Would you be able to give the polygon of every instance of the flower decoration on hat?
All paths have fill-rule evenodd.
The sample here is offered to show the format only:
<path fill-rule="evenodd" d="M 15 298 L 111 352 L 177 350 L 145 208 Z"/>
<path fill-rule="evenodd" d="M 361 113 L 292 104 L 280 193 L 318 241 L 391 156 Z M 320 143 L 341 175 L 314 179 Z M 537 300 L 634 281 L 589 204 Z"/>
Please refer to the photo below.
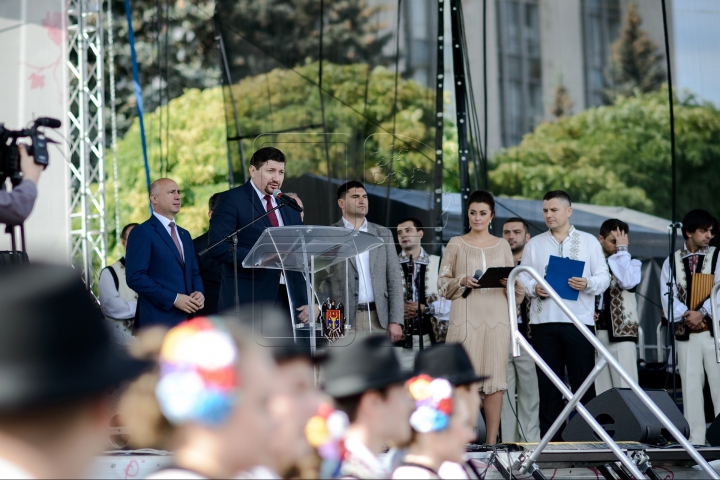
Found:
<path fill-rule="evenodd" d="M 442 431 L 448 427 L 450 416 L 453 410 L 452 386 L 448 380 L 439 378 L 434 379 L 426 374 L 423 374 L 410 379 L 407 384 L 411 395 L 417 406 L 410 419 L 410 423 L 413 429 L 420 433 L 426 433 Z"/>
<path fill-rule="evenodd" d="M 305 432 L 308 442 L 315 448 L 322 459 L 320 478 L 336 478 L 345 453 L 343 439 L 349 424 L 349 420 L 345 412 L 334 409 L 331 405 L 324 403 L 319 406 L 317 414 L 310 418 L 305 427 Z"/>
<path fill-rule="evenodd" d="M 236 367 L 239 357 L 235 343 L 230 334 L 216 326 L 209 318 L 201 317 L 180 324 L 169 331 L 164 339 L 159 358 L 160 376 L 155 392 L 161 411 L 170 423 L 177 425 L 192 421 L 196 421 L 211 426 L 223 423 L 238 400 L 240 383 Z"/>

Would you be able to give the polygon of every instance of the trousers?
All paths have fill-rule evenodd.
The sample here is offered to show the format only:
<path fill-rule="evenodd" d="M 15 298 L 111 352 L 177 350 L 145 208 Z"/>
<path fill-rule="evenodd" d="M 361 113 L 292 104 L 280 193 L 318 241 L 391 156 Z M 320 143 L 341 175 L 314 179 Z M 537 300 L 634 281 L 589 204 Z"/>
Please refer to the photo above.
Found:
<path fill-rule="evenodd" d="M 592 345 L 572 323 L 554 323 L 532 324 L 532 346 L 552 370 L 562 381 L 565 377 L 565 369 L 567 369 L 571 392 L 575 392 L 594 368 L 595 360 L 595 351 Z M 538 382 L 540 402 L 540 430 L 543 437 L 564 407 L 563 396 L 548 377 L 537 367 Z M 595 397 L 594 384 L 589 389 L 581 399 L 581 404 L 586 404 Z M 561 441 L 562 428 L 553 436 L 553 441 Z M 593 332 L 595 327 L 587 326 Z"/>
<path fill-rule="evenodd" d="M 596 330 L 597 337 L 610 352 L 626 372 L 628 372 L 635 382 L 638 383 L 637 356 L 636 344 L 632 341 L 610 342 L 608 330 Z M 623 388 L 629 388 L 629 386 L 614 369 L 607 366 L 600 372 L 595 381 L 595 386 L 596 394 L 598 395 L 614 387 Z M 600 355 L 596 353 L 596 364 L 600 359 Z"/>
<path fill-rule="evenodd" d="M 511 353 L 509 359 L 507 383 L 507 389 L 503 397 L 503 403 L 501 417 L 501 433 L 503 443 L 526 442 L 540 442 L 539 415 L 539 403 L 538 380 L 535 364 L 525 350 L 520 348 L 521 357 L 513 358 Z"/>
<path fill-rule="evenodd" d="M 715 417 L 720 413 L 720 365 L 716 363 L 714 340 L 709 331 L 698 333 L 691 333 L 688 341 L 677 341 L 678 366 L 682 384 L 683 406 L 684 415 L 690 427 L 690 443 L 697 445 L 705 445 L 706 425 L 703 390 L 706 373 L 707 376 L 714 408 Z"/>

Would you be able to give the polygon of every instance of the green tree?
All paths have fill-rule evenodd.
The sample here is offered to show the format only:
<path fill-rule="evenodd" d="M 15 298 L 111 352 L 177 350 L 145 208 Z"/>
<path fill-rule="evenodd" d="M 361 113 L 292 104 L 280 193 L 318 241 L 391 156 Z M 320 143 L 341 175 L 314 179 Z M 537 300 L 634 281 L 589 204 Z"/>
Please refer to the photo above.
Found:
<path fill-rule="evenodd" d="M 671 158 L 668 95 L 666 87 L 658 91 L 627 98 L 619 97 L 612 106 L 592 108 L 570 117 L 543 123 L 525 137 L 520 145 L 498 152 L 493 158 L 489 176 L 493 191 L 503 195 L 539 199 L 549 190 L 565 189 L 575 201 L 595 204 L 624 206 L 668 218 L 671 214 Z M 715 199 L 720 182 L 720 113 L 713 104 L 701 102 L 689 94 L 675 100 L 675 115 L 677 166 L 677 211 L 679 216 L 693 208 L 705 208 L 720 216 L 720 208 Z"/>
<path fill-rule="evenodd" d="M 666 80 L 665 72 L 662 64 L 663 56 L 658 50 L 658 46 L 650 39 L 647 32 L 641 28 L 642 20 L 637 11 L 636 3 L 629 3 L 619 38 L 612 44 L 608 67 L 606 75 L 609 86 L 605 91 L 605 96 L 608 104 L 612 104 L 617 95 L 632 96 L 636 90 L 642 93 L 658 90 Z"/>
<path fill-rule="evenodd" d="M 305 75 L 318 69 L 317 63 L 293 70 L 277 69 L 262 75 L 246 78 L 232 87 L 245 131 L 257 133 L 255 137 L 244 141 L 246 150 L 250 154 L 262 145 L 277 144 L 288 156 L 286 180 L 309 173 L 338 178 L 359 178 L 370 184 L 432 190 L 435 124 L 434 101 L 426 101 L 432 92 L 411 80 L 400 80 L 398 84 L 397 111 L 393 121 L 395 73 L 381 66 L 369 71 L 367 65 L 324 65 L 324 72 L 333 88 L 326 100 L 327 136 L 318 128 L 310 128 L 298 133 L 268 134 L 297 126 L 319 124 L 319 98 L 317 87 L 304 79 Z M 174 148 L 163 152 L 168 162 L 163 162 L 157 139 L 149 138 L 149 160 L 152 179 L 167 175 L 177 181 L 183 193 L 183 205 L 178 222 L 196 236 L 208 227 L 207 201 L 211 194 L 228 188 L 227 177 L 226 130 L 224 119 L 222 88 L 216 87 L 202 91 L 191 89 L 169 103 L 174 114 L 170 117 L 169 134 Z M 118 146 L 121 224 L 143 221 L 148 215 L 148 203 L 138 124 L 136 120 Z M 457 149 L 455 129 L 449 123 L 446 127 L 445 145 L 446 179 L 451 190 L 457 177 Z M 167 106 L 147 115 L 147 123 L 155 122 Z M 107 212 L 115 211 L 114 199 L 109 194 Z M 268 86 L 273 92 L 272 104 L 267 103 L 266 93 Z M 235 179 L 243 177 L 236 164 Z M 110 180 L 106 190 L 111 193 L 114 187 Z M 393 123 L 396 136 L 393 149 Z M 362 81 L 368 73 L 368 82 Z"/>
<path fill-rule="evenodd" d="M 246 76 L 261 74 L 277 68 L 290 68 L 319 60 L 320 1 L 310 0 L 131 0 L 136 49 L 145 110 L 149 113 L 190 88 L 202 89 L 218 85 L 221 77 L 220 60 L 213 16 L 217 8 L 232 76 L 235 83 Z M 377 19 L 382 8 L 368 6 L 367 0 L 343 0 L 325 3 L 323 45 L 325 59 L 336 64 L 362 63 L 381 64 L 385 62 L 382 50 L 390 36 L 380 32 L 387 26 Z M 111 0 L 114 17 L 116 87 L 119 136 L 123 135 L 136 116 L 136 107 L 124 0 Z M 148 125 L 148 135 L 160 137 L 160 117 L 156 124 Z M 306 72 L 315 80 L 316 72 Z M 109 106 L 109 88 L 105 98 Z"/>

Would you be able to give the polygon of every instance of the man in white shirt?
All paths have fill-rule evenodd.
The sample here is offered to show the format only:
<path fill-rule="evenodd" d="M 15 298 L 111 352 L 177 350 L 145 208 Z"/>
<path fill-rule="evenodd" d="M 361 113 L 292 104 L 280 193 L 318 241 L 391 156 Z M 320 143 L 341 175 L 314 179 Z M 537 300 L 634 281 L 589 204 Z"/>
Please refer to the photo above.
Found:
<path fill-rule="evenodd" d="M 638 336 L 638 327 L 639 321 L 635 290 L 641 279 L 642 264 L 639 260 L 631 258 L 628 248 L 629 242 L 628 238 L 629 226 L 623 221 L 616 219 L 609 219 L 602 224 L 598 238 L 607 261 L 611 278 L 610 285 L 606 291 L 597 297 L 596 316 L 596 335 L 618 361 L 624 370 L 630 374 L 634 381 L 638 381 L 636 344 Z M 595 388 L 598 395 L 614 387 L 625 388 L 630 387 L 613 368 L 606 366 L 596 379 Z M 595 360 L 599 362 L 599 354 Z"/>
<path fill-rule="evenodd" d="M 125 270 L 125 257 L 123 256 L 116 262 L 102 270 L 99 282 L 98 291 L 101 310 L 106 319 L 110 322 L 110 326 L 114 341 L 123 345 L 129 344 L 132 340 L 132 331 L 137 305 L 137 294 L 127 284 Z M 127 242 L 130 232 L 138 223 L 131 223 L 122 228 L 121 241 L 123 251 L 126 250 Z"/>
<path fill-rule="evenodd" d="M 353 230 L 357 230 L 379 236 L 385 242 L 382 247 L 373 249 L 360 255 L 348 262 L 351 267 L 347 273 L 342 263 L 330 275 L 330 293 L 333 299 L 339 302 L 345 297 L 346 283 L 349 296 L 345 310 L 352 328 L 359 334 L 386 332 L 391 342 L 398 342 L 402 337 L 402 327 L 404 323 L 404 305 L 401 269 L 397 259 L 393 236 L 389 229 L 367 221 L 369 205 L 367 193 L 363 184 L 357 181 L 350 181 L 340 187 L 337 194 L 339 206 L 343 215 L 341 220 L 333 225 Z M 353 338 L 352 334 L 347 338 Z"/>
<path fill-rule="evenodd" d="M 509 360 L 507 389 L 503 398 L 503 404 L 501 416 L 501 434 L 503 443 L 520 442 L 539 442 L 540 438 L 539 421 L 539 401 L 538 380 L 535 364 L 526 351 L 521 348 L 519 357 L 514 358 L 510 352 Z M 526 221 L 518 217 L 514 217 L 507 220 L 503 226 L 502 236 L 510 245 L 515 264 L 520 264 L 524 249 L 531 236 L 529 232 L 529 226 Z M 529 301 L 526 297 L 519 307 L 519 311 L 517 319 L 519 331 L 528 339 L 530 334 L 528 313 Z"/>
<path fill-rule="evenodd" d="M 698 305 L 690 305 L 692 286 L 696 274 L 704 274 L 712 277 L 713 283 L 720 282 L 720 272 L 717 268 L 718 250 L 709 245 L 711 237 L 712 217 L 706 210 L 691 210 L 682 220 L 682 231 L 685 241 L 684 247 L 674 253 L 673 292 L 672 316 L 668 314 L 667 284 L 670 280 L 670 258 L 666 259 L 662 267 L 660 287 L 664 315 L 674 323 L 679 373 L 682 381 L 684 414 L 690 428 L 690 443 L 697 445 L 705 445 L 706 423 L 703 390 L 706 374 L 712 397 L 715 416 L 720 415 L 720 366 L 716 362 L 713 334 L 711 317 L 712 313 L 711 306 L 712 299 L 708 297 Z"/>
<path fill-rule="evenodd" d="M 605 291 L 610 281 L 607 265 L 599 243 L 593 235 L 576 230 L 569 222 L 572 212 L 571 199 L 566 192 L 558 190 L 549 192 L 543 198 L 543 216 L 549 230 L 532 238 L 525 247 L 521 261 L 522 265 L 531 267 L 544 276 L 551 256 L 563 257 L 584 262 L 583 276 L 570 278 L 567 285 L 580 293 L 576 301 L 563 300 L 576 317 L 594 332 L 595 296 Z M 594 348 L 555 303 L 547 298 L 549 294 L 529 275 L 523 272 L 521 279 L 525 286 L 527 296 L 531 299 L 529 312 L 533 347 L 558 377 L 563 378 L 567 367 L 571 388 L 574 393 L 594 368 L 595 360 Z M 540 425 L 541 435 L 545 434 L 564 407 L 562 395 L 548 378 L 537 368 L 540 399 Z M 581 399 L 583 405 L 595 397 L 595 392 L 592 386 Z M 554 436 L 555 441 L 561 441 L 562 428 Z"/>

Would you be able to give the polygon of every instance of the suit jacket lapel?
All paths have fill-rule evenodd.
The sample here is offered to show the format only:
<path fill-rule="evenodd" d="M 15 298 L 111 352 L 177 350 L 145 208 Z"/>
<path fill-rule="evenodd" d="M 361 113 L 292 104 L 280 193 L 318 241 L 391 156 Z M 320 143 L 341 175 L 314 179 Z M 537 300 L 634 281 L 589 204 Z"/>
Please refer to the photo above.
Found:
<path fill-rule="evenodd" d="M 183 261 L 178 250 L 169 234 L 166 229 L 160 221 L 153 215 L 151 218 L 156 231 L 173 253 L 175 257 L 182 266 Z"/>
<path fill-rule="evenodd" d="M 378 255 L 381 248 L 375 248 L 369 251 L 369 262 L 371 271 L 373 270 L 373 266 L 377 260 Z M 374 235 L 378 236 L 378 231 L 376 227 L 368 222 L 368 233 Z"/>
<path fill-rule="evenodd" d="M 257 194 L 254 187 L 251 183 L 251 179 L 247 181 L 245 189 L 250 201 L 253 205 L 258 215 L 254 218 L 264 215 L 266 211 L 265 207 L 260 199 Z M 267 228 L 272 226 L 267 216 L 261 220 Z"/>
<path fill-rule="evenodd" d="M 348 262 L 352 267 L 355 271 L 356 273 L 358 272 L 357 263 L 357 256 L 353 257 Z M 341 228 L 346 228 L 344 224 L 343 220 L 341 217 L 340 221 L 332 225 Z"/>

